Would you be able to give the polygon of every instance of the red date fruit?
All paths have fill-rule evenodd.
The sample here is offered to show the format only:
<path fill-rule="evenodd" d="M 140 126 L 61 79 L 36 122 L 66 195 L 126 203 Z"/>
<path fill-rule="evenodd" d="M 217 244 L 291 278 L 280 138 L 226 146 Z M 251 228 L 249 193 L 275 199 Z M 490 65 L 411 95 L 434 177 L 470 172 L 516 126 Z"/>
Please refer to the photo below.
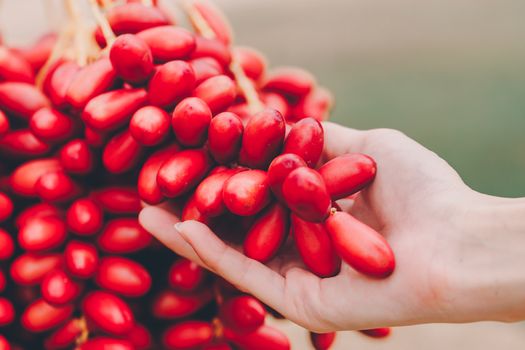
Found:
<path fill-rule="evenodd" d="M 203 347 L 202 350 L 233 350 L 233 348 L 229 345 L 226 343 L 220 343 L 216 344 L 211 344 Z"/>
<path fill-rule="evenodd" d="M 119 218 L 109 221 L 104 229 L 98 238 L 97 243 L 100 248 L 107 253 L 120 254 L 132 253 L 146 248 L 150 244 L 152 237 L 150 234 L 141 227 L 136 217 L 132 218 Z"/>
<path fill-rule="evenodd" d="M 211 39 L 205 38 L 201 36 L 196 36 L 196 45 L 195 49 L 190 57 L 193 59 L 206 57 L 210 57 L 218 61 L 223 67 L 228 67 L 232 59 L 231 54 L 229 47 L 220 41 L 215 39 Z"/>
<path fill-rule="evenodd" d="M 96 202 L 100 204 L 103 210 L 112 214 L 138 214 L 141 209 L 140 198 L 135 188 L 127 187 L 108 187 L 94 192 L 93 197 Z"/>
<path fill-rule="evenodd" d="M 168 159 L 174 154 L 180 150 L 179 146 L 175 144 L 172 145 L 157 151 L 150 156 L 143 165 L 139 175 L 137 186 L 139 195 L 142 200 L 152 205 L 160 203 L 164 197 L 157 183 L 157 176 L 160 168 L 164 163 Z"/>
<path fill-rule="evenodd" d="M 298 98 L 307 95 L 312 90 L 315 85 L 315 79 L 310 73 L 302 69 L 294 67 L 281 67 L 270 72 L 263 85 L 264 90 L 274 91 L 294 98 Z"/>
<path fill-rule="evenodd" d="M 120 89 L 107 92 L 92 98 L 87 104 L 82 114 L 83 121 L 90 127 L 96 130 L 107 131 L 114 130 L 126 124 L 134 113 L 147 102 L 148 97 L 147 92 L 143 89 Z"/>
<path fill-rule="evenodd" d="M 74 139 L 63 146 L 59 152 L 59 159 L 61 165 L 66 172 L 76 174 L 86 174 L 91 172 L 95 162 L 94 155 L 87 142 L 81 139 Z"/>
<path fill-rule="evenodd" d="M 27 120 L 37 111 L 42 108 L 50 106 L 50 102 L 44 94 L 33 85 L 27 83 L 15 82 L 2 82 L 0 85 L 0 109 L 7 113 L 18 117 Z"/>
<path fill-rule="evenodd" d="M 195 202 L 198 209 L 203 215 L 210 217 L 218 216 L 224 213 L 226 209 L 223 198 L 223 189 L 227 180 L 240 171 L 233 169 L 227 169 L 217 173 L 211 174 L 203 180 L 201 182 L 195 191 Z"/>
<path fill-rule="evenodd" d="M 265 323 L 266 311 L 263 305 L 258 300 L 253 297 L 245 295 L 246 296 L 237 296 L 228 300 L 221 305 L 219 315 L 221 320 L 226 327 L 241 333 L 250 333 L 255 331 Z"/>
<path fill-rule="evenodd" d="M 100 207 L 92 199 L 87 198 L 75 200 L 67 210 L 66 218 L 68 229 L 74 233 L 83 236 L 90 236 L 95 234 L 102 228 L 103 222 L 103 213 Z"/>
<path fill-rule="evenodd" d="M 247 170 L 234 175 L 228 179 L 224 185 L 223 194 L 223 199 L 226 206 L 232 213 L 242 216 L 249 216 L 254 215 L 260 211 L 270 202 L 271 196 L 268 181 L 267 172 L 260 170 Z"/>
<path fill-rule="evenodd" d="M 52 216 L 50 217 L 39 217 L 31 219 L 20 228 L 18 234 L 18 242 L 22 249 L 34 252 L 38 252 L 52 249 L 58 247 L 65 241 L 67 234 L 66 224 L 63 220 Z"/>
<path fill-rule="evenodd" d="M 135 324 L 135 326 L 130 333 L 126 335 L 126 339 L 130 341 L 133 345 L 135 347 L 134 350 L 148 350 L 152 348 L 153 343 L 151 334 L 149 330 L 144 326 L 139 324 Z"/>
<path fill-rule="evenodd" d="M 207 225 L 209 225 L 211 220 L 210 218 L 199 211 L 198 209 L 195 195 L 192 195 L 187 201 L 182 211 L 181 217 L 182 221 L 193 220 L 198 221 Z"/>
<path fill-rule="evenodd" d="M 255 81 L 262 77 L 265 72 L 267 64 L 266 59 L 261 52 L 249 47 L 233 47 L 233 55 L 242 68 L 247 77 Z"/>
<path fill-rule="evenodd" d="M 80 69 L 76 62 L 65 61 L 56 66 L 55 68 L 46 78 L 44 82 L 44 91 L 49 97 L 53 106 L 59 109 L 63 109 L 68 106 L 66 95 L 70 85 L 75 78 Z"/>
<path fill-rule="evenodd" d="M 143 150 L 142 146 L 135 139 L 127 129 L 121 133 L 114 136 L 106 145 L 103 151 L 102 158 L 103 165 L 109 172 L 117 174 L 123 173 L 132 169 L 140 159 L 140 156 Z"/>
<path fill-rule="evenodd" d="M 44 279 L 46 274 L 59 266 L 62 263 L 61 254 L 43 254 L 27 253 L 17 257 L 11 265 L 10 272 L 11 279 L 18 285 L 25 286 L 33 286 L 39 284 Z"/>
<path fill-rule="evenodd" d="M 61 202 L 70 201 L 81 193 L 81 190 L 78 184 L 67 174 L 61 170 L 46 173 L 40 177 L 35 186 L 36 193 L 43 201 L 52 202 Z"/>
<path fill-rule="evenodd" d="M 285 207 L 278 203 L 274 203 L 263 212 L 257 219 L 246 235 L 243 246 L 245 255 L 260 262 L 267 262 L 274 257 L 286 238 L 289 228 L 289 213 Z"/>
<path fill-rule="evenodd" d="M 7 299 L 3 297 L 0 297 L 0 327 L 5 326 L 13 322 L 13 321 L 15 317 L 15 310 L 11 302 Z"/>
<path fill-rule="evenodd" d="M 4 193 L 0 192 L 0 222 L 2 222 L 6 220 L 11 217 L 12 213 L 13 213 L 14 207 L 12 200 Z"/>
<path fill-rule="evenodd" d="M 261 94 L 261 98 L 267 108 L 275 109 L 275 110 L 279 111 L 286 120 L 289 118 L 290 111 L 290 107 L 286 99 L 281 95 L 277 93 L 270 92 L 266 92 Z"/>
<path fill-rule="evenodd" d="M 314 345 L 315 350 L 329 350 L 335 340 L 336 334 L 335 332 L 326 333 L 322 333 L 322 334 L 310 332 L 310 337 L 313 347 Z"/>
<path fill-rule="evenodd" d="M 137 36 L 146 42 L 146 43 L 150 48 L 155 62 L 162 63 L 174 60 L 187 59 L 195 49 L 196 46 L 194 34 L 183 28 L 167 25 L 147 29 L 138 33 Z"/>
<path fill-rule="evenodd" d="M 97 269 L 99 260 L 97 251 L 94 245 L 77 241 L 70 241 L 66 246 L 64 253 L 65 266 L 68 273 L 75 277 L 85 279 L 92 277 L 95 273 Z"/>
<path fill-rule="evenodd" d="M 33 158 L 47 154 L 50 150 L 50 146 L 37 138 L 30 130 L 20 129 L 9 132 L 0 139 L 0 153 L 1 153 L 11 158 Z"/>
<path fill-rule="evenodd" d="M 10 129 L 10 123 L 8 118 L 5 114 L 5 113 L 0 110 L 0 137 L 8 133 Z"/>
<path fill-rule="evenodd" d="M 17 194 L 25 196 L 37 196 L 36 187 L 36 183 L 43 174 L 61 169 L 60 163 L 54 159 L 37 159 L 39 160 L 30 161 L 23 164 L 14 170 L 10 178 L 10 185 L 13 191 Z"/>
<path fill-rule="evenodd" d="M 236 159 L 240 151 L 244 127 L 240 118 L 232 112 L 224 112 L 215 116 L 211 121 L 208 131 L 208 147 L 211 154 L 216 161 L 223 164 L 231 162 Z"/>
<path fill-rule="evenodd" d="M 69 85 L 65 97 L 67 103 L 77 110 L 83 109 L 90 100 L 99 95 L 107 91 L 116 84 L 116 73 L 108 57 L 103 57 L 94 62 L 87 65 L 78 71 L 74 78 Z"/>
<path fill-rule="evenodd" d="M 269 326 L 263 325 L 254 332 L 250 333 L 242 333 L 226 328 L 224 331 L 224 338 L 243 349 L 258 350 L 290 350 L 291 347 L 288 338 L 278 330 Z"/>
<path fill-rule="evenodd" d="M 176 197 L 185 193 L 196 186 L 205 176 L 211 167 L 212 162 L 206 150 L 200 149 L 191 150 L 189 149 L 177 153 L 173 155 L 163 164 L 159 170 L 157 178 L 157 182 L 162 192 L 168 197 Z"/>
<path fill-rule="evenodd" d="M 331 277 L 339 273 L 341 265 L 341 260 L 338 255 L 323 224 L 319 223 L 314 223 L 306 221 L 293 214 L 291 216 L 291 231 L 298 251 L 304 263 L 308 269 L 320 277 Z"/>
<path fill-rule="evenodd" d="M 99 291 L 95 291 L 87 294 L 82 303 L 82 310 L 89 323 L 93 324 L 96 328 L 113 335 L 124 335 L 128 333 L 133 329 L 135 322 L 133 314 L 128 305 L 121 299 L 110 293 Z"/>
<path fill-rule="evenodd" d="M 198 321 L 185 321 L 168 328 L 164 333 L 163 338 L 163 343 L 166 348 L 170 350 L 190 350 L 199 349 L 203 346 L 212 342 L 214 335 L 212 324 L 208 322 Z"/>
<path fill-rule="evenodd" d="M 267 109 L 258 113 L 249 119 L 244 131 L 239 160 L 241 164 L 254 168 L 266 168 L 272 160 L 280 151 L 282 147 L 285 135 L 285 121 L 281 114 L 275 110 Z"/>
<path fill-rule="evenodd" d="M 127 340 L 109 338 L 107 337 L 96 337 L 89 340 L 78 347 L 77 346 L 77 350 L 137 350 L 131 342 Z"/>
<path fill-rule="evenodd" d="M 312 169 L 305 167 L 301 167 L 291 171 L 284 181 L 282 187 L 282 193 L 284 200 L 287 205 L 296 215 L 305 220 L 313 222 L 321 222 L 328 216 L 331 206 L 331 200 L 323 179 L 319 173 Z"/>
<path fill-rule="evenodd" d="M 65 349 L 70 347 L 75 344 L 76 340 L 82 333 L 81 322 L 76 319 L 72 319 L 52 333 L 51 335 L 47 337 L 44 343 L 45 350 L 54 350 Z"/>
<path fill-rule="evenodd" d="M 0 350 L 17 350 L 21 348 L 16 348 L 12 347 L 7 339 L 2 335 L 0 335 Z"/>
<path fill-rule="evenodd" d="M 34 79 L 32 67 L 30 66 L 29 62 L 26 61 L 23 56 L 5 47 L 0 46 L 0 81 L 10 81 L 28 83 L 33 83 Z"/>
<path fill-rule="evenodd" d="M 293 109 L 292 113 L 294 121 L 309 117 L 313 118 L 319 121 L 323 121 L 328 119 L 330 111 L 334 103 L 334 98 L 330 91 L 322 87 L 317 87 L 301 99 Z"/>
<path fill-rule="evenodd" d="M 191 94 L 195 84 L 195 75 L 191 66 L 187 62 L 179 60 L 175 60 L 166 63 L 158 67 L 155 73 L 149 82 L 148 93 L 150 103 L 163 108 L 168 108 L 174 106 L 181 100 Z"/>
<path fill-rule="evenodd" d="M 180 144 L 191 147 L 201 146 L 205 142 L 208 131 L 208 128 L 212 119 L 212 112 L 206 103 L 201 99 L 194 97 L 190 97 L 181 101 L 176 107 L 173 112 L 171 120 L 171 124 L 175 135 Z"/>
<path fill-rule="evenodd" d="M 147 270 L 142 265 L 129 259 L 118 257 L 106 257 L 101 259 L 95 277 L 96 283 L 102 288 L 127 297 L 138 297 L 147 293 L 152 285 L 151 277 Z"/>
<path fill-rule="evenodd" d="M 268 181 L 271 188 L 273 192 L 276 197 L 282 200 L 282 186 L 284 181 L 289 174 L 294 170 L 298 168 L 307 166 L 306 162 L 299 156 L 295 154 L 290 153 L 288 154 L 283 154 L 275 158 L 271 163 L 268 169 Z"/>
<path fill-rule="evenodd" d="M 13 255 L 15 248 L 14 242 L 10 234 L 4 230 L 0 228 L 0 260 L 5 260 L 10 259 Z"/>
<path fill-rule="evenodd" d="M 205 290 L 199 293 L 194 293 L 186 295 L 170 290 L 166 290 L 159 293 L 153 300 L 152 309 L 151 311 L 153 316 L 159 319 L 177 319 L 186 317 L 193 314 L 205 306 L 212 300 L 212 295 L 210 290 Z"/>
<path fill-rule="evenodd" d="M 343 198 L 358 192 L 372 182 L 376 174 L 376 163 L 372 158 L 366 155 L 357 153 L 343 155 L 335 158 L 326 163 L 318 170 L 325 181 L 328 190 L 332 199 L 335 200 Z"/>
<path fill-rule="evenodd" d="M 43 299 L 50 304 L 56 306 L 60 306 L 71 303 L 80 293 L 81 289 L 80 285 L 69 277 L 62 269 L 58 269 L 50 272 L 46 275 L 40 287 Z"/>
<path fill-rule="evenodd" d="M 123 34 L 116 38 L 116 39 L 111 47 L 109 56 L 112 64 L 118 76 L 128 83 L 135 84 L 139 84 L 145 82 L 153 72 L 154 68 L 152 52 L 146 42 L 136 35 L 130 34 Z"/>
<path fill-rule="evenodd" d="M 383 328 L 376 328 L 372 329 L 360 330 L 361 333 L 370 337 L 375 338 L 383 338 L 388 337 L 391 333 L 391 328 L 385 327 Z"/>
<path fill-rule="evenodd" d="M 183 292 L 190 292 L 194 291 L 202 285 L 204 281 L 206 276 L 206 272 L 200 266 L 193 262 L 185 258 L 181 258 L 172 265 L 168 273 L 168 281 L 172 287 Z"/>
<path fill-rule="evenodd" d="M 384 237 L 376 231 L 363 223 L 362 223 L 349 214 L 344 212 L 335 212 L 325 222 L 325 226 L 338 253 L 344 261 L 358 271 L 364 274 L 375 277 L 387 277 L 394 271 L 395 265 L 395 259 L 394 254 Z"/>
<path fill-rule="evenodd" d="M 214 115 L 215 114 L 224 111 L 234 102 L 236 95 L 236 85 L 232 79 L 225 75 L 218 75 L 208 79 L 199 84 L 194 90 L 193 95 L 203 100 L 208 105 Z"/>
<path fill-rule="evenodd" d="M 230 45 L 233 37 L 232 29 L 224 15 L 213 3 L 208 1 L 207 2 L 202 1 L 193 3 L 195 10 L 199 12 L 202 17 L 207 23 L 211 29 L 214 33 L 217 39 L 226 45 Z"/>
<path fill-rule="evenodd" d="M 200 58 L 196 58 L 190 61 L 189 62 L 193 69 L 195 76 L 195 84 L 197 85 L 206 80 L 212 77 L 224 74 L 224 69 L 219 62 L 215 59 L 211 57 L 202 57 Z"/>
<path fill-rule="evenodd" d="M 37 111 L 30 119 L 30 128 L 34 135 L 44 141 L 51 142 L 63 141 L 71 137 L 74 131 L 74 125 L 72 119 L 59 111 L 46 107 Z"/>
<path fill-rule="evenodd" d="M 44 332 L 52 329 L 63 323 L 68 319 L 69 319 L 73 311 L 73 306 L 71 305 L 59 306 L 61 307 L 54 306 L 48 303 L 44 299 L 39 299 L 27 307 L 21 316 L 21 325 L 27 330 L 34 333 Z"/>
<path fill-rule="evenodd" d="M 283 149 L 283 153 L 291 153 L 299 155 L 304 160 L 305 160 L 309 167 L 315 167 L 322 155 L 324 144 L 324 132 L 321 124 L 313 118 L 305 118 L 293 125 L 292 128 L 285 141 Z"/>
<path fill-rule="evenodd" d="M 134 34 L 149 28 L 168 25 L 170 24 L 168 19 L 158 7 L 147 6 L 137 2 L 112 7 L 108 10 L 106 16 L 115 34 L 119 35 L 127 33 Z"/>
<path fill-rule="evenodd" d="M 170 122 L 170 115 L 163 110 L 154 106 L 145 106 L 135 112 L 130 121 L 129 130 L 134 139 L 141 144 L 147 146 L 153 146 L 159 144 L 165 139 L 169 132 Z"/>

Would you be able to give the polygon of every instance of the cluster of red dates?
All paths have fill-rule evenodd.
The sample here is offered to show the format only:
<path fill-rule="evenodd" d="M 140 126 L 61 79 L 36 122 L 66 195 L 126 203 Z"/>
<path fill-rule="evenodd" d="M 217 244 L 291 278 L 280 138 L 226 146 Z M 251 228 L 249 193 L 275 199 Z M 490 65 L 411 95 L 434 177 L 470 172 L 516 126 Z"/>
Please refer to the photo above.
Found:
<path fill-rule="evenodd" d="M 290 234 L 307 268 L 322 278 L 338 274 L 342 259 L 359 272 L 378 278 L 391 275 L 395 264 L 393 253 L 381 235 L 337 208 L 335 201 L 355 194 L 370 183 L 376 174 L 375 161 L 363 154 L 348 154 L 319 165 L 325 141 L 321 121 L 327 118 L 333 99 L 328 91 L 316 84 L 311 74 L 293 67 L 266 72 L 265 58 L 254 49 L 231 46 L 231 32 L 223 16 L 206 1 L 186 1 L 184 6 L 196 33 L 175 25 L 164 9 L 149 1 L 90 1 L 98 25 L 90 43 L 74 25 L 58 35 L 48 34 L 28 49 L 0 48 L 0 350 L 44 349 L 111 350 L 169 349 L 174 350 L 286 350 L 291 347 L 285 334 L 265 324 L 267 307 L 191 262 L 177 257 L 156 241 L 138 224 L 137 215 L 144 203 L 155 205 L 170 199 L 184 220 L 198 220 L 207 224 L 223 238 L 243 244 L 245 255 L 265 263 L 274 257 Z M 316 350 L 329 349 L 336 334 L 310 334 Z M 373 337 L 387 336 L 389 328 L 362 331 Z M 67 1 L 73 20 L 78 14 L 73 1 Z M 95 58 L 88 54 L 97 42 Z"/>

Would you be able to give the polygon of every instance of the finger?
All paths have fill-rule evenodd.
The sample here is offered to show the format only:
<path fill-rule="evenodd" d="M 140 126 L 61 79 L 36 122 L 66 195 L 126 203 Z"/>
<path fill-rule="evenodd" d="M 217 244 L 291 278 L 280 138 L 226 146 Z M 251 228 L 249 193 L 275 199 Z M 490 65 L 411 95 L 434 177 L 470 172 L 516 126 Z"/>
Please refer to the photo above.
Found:
<path fill-rule="evenodd" d="M 199 222 L 190 220 L 177 224 L 176 229 L 180 234 L 191 246 L 203 262 L 213 271 L 218 274 L 238 288 L 253 295 L 264 303 L 275 309 L 280 311 L 285 310 L 284 299 L 284 290 L 285 286 L 284 279 L 281 275 L 255 260 L 248 258 L 241 253 L 225 244 L 205 225 Z"/>
<path fill-rule="evenodd" d="M 364 131 L 349 128 L 330 122 L 323 122 L 324 136 L 324 160 L 326 161 L 341 155 L 352 152 L 360 152 L 364 141 L 365 135 Z"/>
<path fill-rule="evenodd" d="M 139 221 L 143 228 L 150 233 L 170 249 L 176 253 L 201 265 L 204 265 L 193 249 L 174 229 L 174 225 L 180 221 L 176 216 L 165 210 L 158 207 L 151 206 L 143 209 L 139 215 Z"/>

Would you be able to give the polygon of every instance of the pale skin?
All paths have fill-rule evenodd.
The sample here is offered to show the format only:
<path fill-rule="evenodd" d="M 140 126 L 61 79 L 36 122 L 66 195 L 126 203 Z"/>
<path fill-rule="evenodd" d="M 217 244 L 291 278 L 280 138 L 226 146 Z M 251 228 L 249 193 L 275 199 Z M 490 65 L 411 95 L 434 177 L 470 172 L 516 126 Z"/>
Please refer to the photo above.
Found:
<path fill-rule="evenodd" d="M 267 265 L 254 261 L 218 238 L 207 226 L 195 221 L 179 223 L 179 219 L 163 207 L 147 207 L 140 213 L 140 220 L 143 226 L 173 251 L 198 263 L 229 281 L 241 290 L 253 295 L 291 320 L 308 329 L 319 332 L 362 329 L 436 322 L 456 323 L 489 320 L 511 322 L 525 319 L 525 199 L 510 199 L 487 196 L 474 191 L 464 184 L 459 175 L 443 159 L 398 131 L 386 129 L 360 131 L 325 122 L 325 160 L 350 152 L 364 153 L 373 157 L 378 165 L 377 177 L 369 188 L 361 192 L 355 202 L 341 203 L 343 208 L 385 236 L 396 256 L 396 270 L 388 279 L 373 279 L 360 274 L 344 263 L 339 274 L 331 278 L 319 278 L 305 269 L 292 245 L 286 245 L 276 258 Z"/>

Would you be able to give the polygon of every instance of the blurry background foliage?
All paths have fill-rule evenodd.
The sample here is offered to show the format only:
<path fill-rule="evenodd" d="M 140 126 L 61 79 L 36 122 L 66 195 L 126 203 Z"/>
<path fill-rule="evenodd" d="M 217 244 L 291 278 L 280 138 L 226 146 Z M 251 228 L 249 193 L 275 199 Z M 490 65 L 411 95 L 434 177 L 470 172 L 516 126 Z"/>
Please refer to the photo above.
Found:
<path fill-rule="evenodd" d="M 237 43 L 254 46 L 267 54 L 271 63 L 302 66 L 312 71 L 320 81 L 335 93 L 337 103 L 333 120 L 345 125 L 363 129 L 385 127 L 399 129 L 445 158 L 474 189 L 491 194 L 516 197 L 525 195 L 525 1 L 517 0 L 215 0 L 225 11 L 236 30 Z M 44 2 L 58 0 L 6 0 L 1 26 L 9 43 L 28 43 L 46 29 Z M 25 8 L 24 18 L 12 14 Z"/>

